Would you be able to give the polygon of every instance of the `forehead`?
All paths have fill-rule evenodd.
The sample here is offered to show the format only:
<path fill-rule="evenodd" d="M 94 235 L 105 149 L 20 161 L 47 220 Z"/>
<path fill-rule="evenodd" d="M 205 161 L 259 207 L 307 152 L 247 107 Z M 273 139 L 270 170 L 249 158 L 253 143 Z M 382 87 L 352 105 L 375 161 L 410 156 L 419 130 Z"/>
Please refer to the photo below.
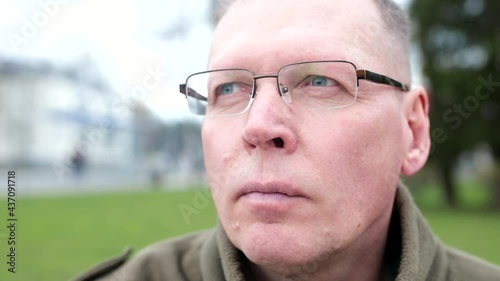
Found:
<path fill-rule="evenodd" d="M 364 53 L 376 39 L 372 32 L 379 27 L 380 17 L 372 0 L 342 0 L 338 1 L 324 0 L 276 0 L 272 1 L 258 0 L 240 0 L 222 19 L 215 31 L 210 58 L 210 68 L 237 67 L 243 67 L 240 63 L 260 62 L 264 59 L 268 62 L 273 62 L 285 64 L 299 61 L 329 59 L 342 59 L 349 60 L 355 63 L 360 60 L 359 54 Z"/>

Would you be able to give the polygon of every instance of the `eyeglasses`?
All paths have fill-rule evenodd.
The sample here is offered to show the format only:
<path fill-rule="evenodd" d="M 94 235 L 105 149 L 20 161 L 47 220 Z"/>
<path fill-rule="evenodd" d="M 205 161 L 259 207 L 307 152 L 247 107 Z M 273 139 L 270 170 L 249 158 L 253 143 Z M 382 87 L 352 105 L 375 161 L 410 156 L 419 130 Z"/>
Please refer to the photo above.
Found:
<path fill-rule="evenodd" d="M 366 70 L 358 70 L 352 62 L 335 60 L 333 61 L 317 61 L 296 63 L 283 66 L 279 70 L 277 74 L 257 75 L 247 69 L 222 69 L 199 72 L 191 75 L 186 79 L 186 83 L 180 85 L 180 92 L 185 95 L 191 112 L 198 115 L 213 116 L 230 116 L 244 113 L 250 107 L 256 96 L 257 87 L 256 80 L 266 78 L 275 78 L 280 95 L 287 104 L 298 107 L 312 109 L 328 109 L 345 107 L 354 103 L 357 97 L 360 78 L 361 79 L 398 88 L 403 91 L 408 91 L 408 86 L 389 77 Z"/>

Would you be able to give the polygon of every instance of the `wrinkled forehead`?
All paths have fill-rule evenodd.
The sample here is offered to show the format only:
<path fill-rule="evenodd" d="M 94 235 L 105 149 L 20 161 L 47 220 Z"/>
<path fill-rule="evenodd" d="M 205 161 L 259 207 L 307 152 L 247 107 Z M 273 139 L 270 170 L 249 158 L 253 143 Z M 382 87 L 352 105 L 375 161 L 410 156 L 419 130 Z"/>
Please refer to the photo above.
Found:
<path fill-rule="evenodd" d="M 281 56 L 292 56 L 290 62 L 304 60 L 310 55 L 315 55 L 317 59 L 344 59 L 354 61 L 359 60 L 359 54 L 369 49 L 371 44 L 376 43 L 381 33 L 380 22 L 380 16 L 375 5 L 372 0 L 342 0 L 338 1 L 324 0 L 240 0 L 227 12 L 218 25 L 214 35 L 210 59 L 210 64 L 218 67 L 225 66 L 229 67 L 227 58 L 246 56 L 260 53 L 264 56 L 277 59 Z"/>

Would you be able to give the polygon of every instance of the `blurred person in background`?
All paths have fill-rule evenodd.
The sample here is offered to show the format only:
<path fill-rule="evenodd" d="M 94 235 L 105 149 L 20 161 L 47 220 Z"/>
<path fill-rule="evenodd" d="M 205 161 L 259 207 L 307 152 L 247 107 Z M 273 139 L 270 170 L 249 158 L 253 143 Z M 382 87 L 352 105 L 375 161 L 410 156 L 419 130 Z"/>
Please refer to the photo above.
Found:
<path fill-rule="evenodd" d="M 430 148 L 428 95 L 423 87 L 411 87 L 407 15 L 391 0 L 289 1 L 238 0 L 221 6 L 221 19 L 215 32 L 207 71 L 192 74 L 180 88 L 194 114 L 204 115 L 202 137 L 207 174 L 220 222 L 217 228 L 156 243 L 129 259 L 130 252 L 99 265 L 80 276 L 76 280 L 315 280 L 359 281 L 382 280 L 442 280 L 487 281 L 500 280 L 500 268 L 444 245 L 433 233 L 400 180 L 400 175 L 409 176 L 418 172 L 426 163 Z"/>
<path fill-rule="evenodd" d="M 70 158 L 71 164 L 71 166 L 74 172 L 74 176 L 77 178 L 81 178 L 82 175 L 84 171 L 86 165 L 86 161 L 85 157 L 82 153 L 80 147 L 75 145 L 75 147 L 73 153 Z"/>

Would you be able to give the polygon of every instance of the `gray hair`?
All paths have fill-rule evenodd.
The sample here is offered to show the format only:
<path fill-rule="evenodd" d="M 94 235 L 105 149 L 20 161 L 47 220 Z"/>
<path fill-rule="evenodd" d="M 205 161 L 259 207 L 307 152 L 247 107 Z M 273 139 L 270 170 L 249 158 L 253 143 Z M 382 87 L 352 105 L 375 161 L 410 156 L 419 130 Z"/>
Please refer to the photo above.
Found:
<path fill-rule="evenodd" d="M 409 35 L 410 31 L 409 24 L 409 17 L 407 13 L 397 4 L 392 0 L 373 0 L 376 4 L 379 9 L 382 18 L 387 28 L 391 31 L 395 32 L 402 40 L 407 41 L 409 40 Z M 212 0 L 213 11 L 212 18 L 213 23 L 217 25 L 221 19 L 227 12 L 233 4 L 240 0 Z"/>
<path fill-rule="evenodd" d="M 396 37 L 406 48 L 410 39 L 410 26 L 408 13 L 392 0 L 374 0 L 378 8 L 386 28 L 394 34 Z"/>
<path fill-rule="evenodd" d="M 409 52 L 410 30 L 410 26 L 408 13 L 392 0 L 373 0 L 378 8 L 383 22 L 382 28 L 384 28 L 389 32 L 385 33 L 394 38 L 392 42 L 396 43 L 398 47 L 397 50 L 407 57 Z M 213 9 L 212 20 L 216 26 L 222 18 L 233 5 L 240 0 L 212 0 Z M 396 47 L 393 44 L 392 47 Z"/>

